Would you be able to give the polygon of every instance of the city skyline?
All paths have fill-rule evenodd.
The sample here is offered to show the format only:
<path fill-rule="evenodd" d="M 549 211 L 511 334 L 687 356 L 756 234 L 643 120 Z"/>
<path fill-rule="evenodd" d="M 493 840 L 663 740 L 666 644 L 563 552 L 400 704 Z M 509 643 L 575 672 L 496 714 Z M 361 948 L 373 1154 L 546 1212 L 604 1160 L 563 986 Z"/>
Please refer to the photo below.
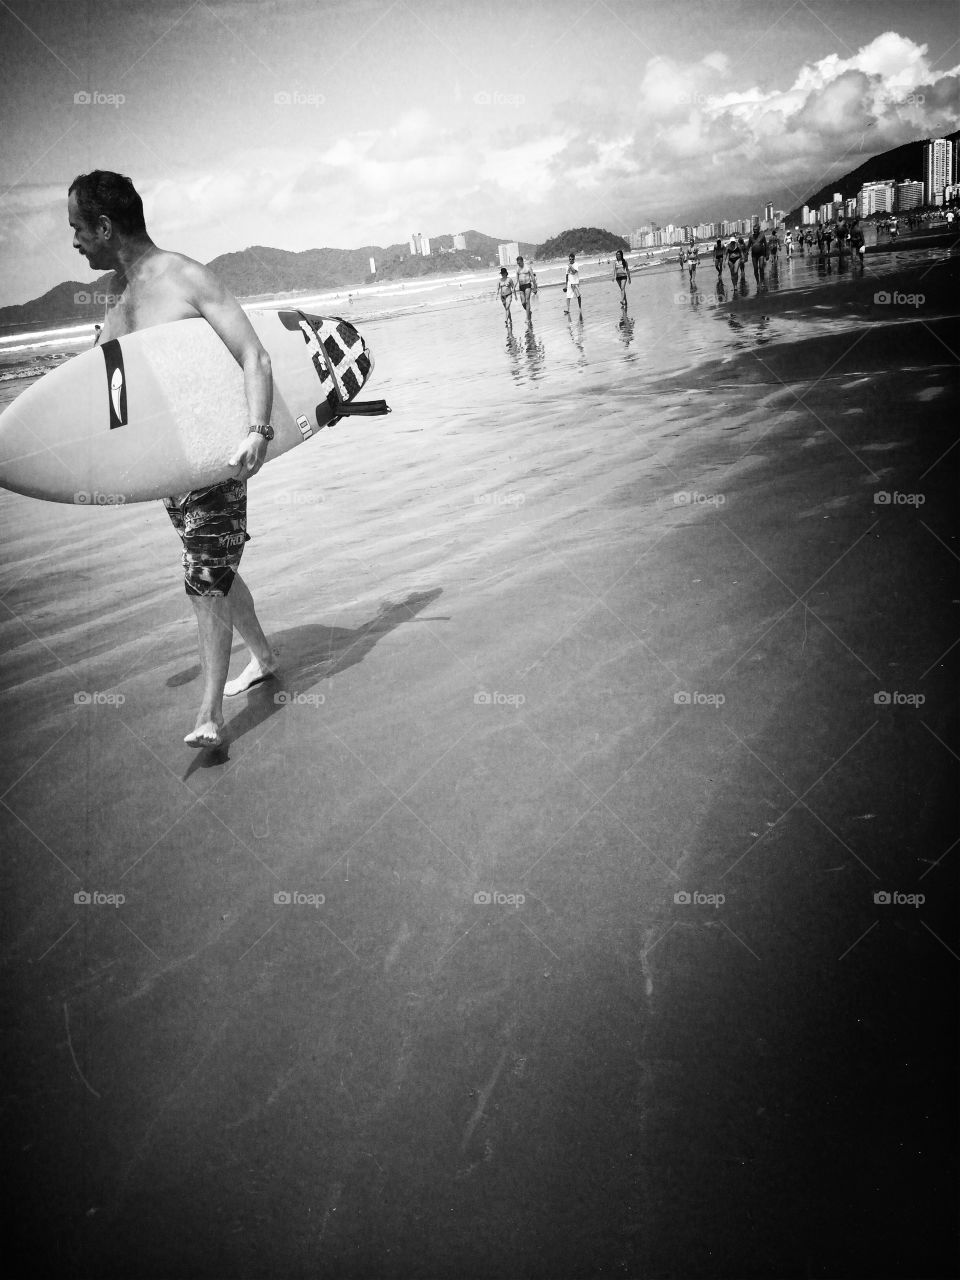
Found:
<path fill-rule="evenodd" d="M 825 16 L 800 0 L 772 6 L 745 0 L 683 5 L 550 0 L 542 5 L 454 9 L 440 0 L 352 0 L 341 6 L 306 0 L 274 0 L 268 10 L 232 0 L 131 0 L 121 8 L 54 1 L 34 8 L 0 7 L 0 27 L 8 53 L 0 100 L 7 125 L 0 148 L 2 306 L 37 296 L 83 267 L 71 248 L 65 213 L 65 189 L 76 173 L 103 166 L 131 175 L 144 197 L 149 227 L 157 241 L 205 261 L 249 245 L 357 247 L 407 242 L 414 226 L 427 238 L 465 227 L 539 244 L 565 227 L 597 224 L 628 238 L 639 218 L 665 220 L 678 207 L 695 223 L 763 198 L 787 209 L 866 158 L 910 140 L 952 132 L 960 118 L 960 65 L 951 6 L 932 0 L 909 5 L 852 0 Z"/>

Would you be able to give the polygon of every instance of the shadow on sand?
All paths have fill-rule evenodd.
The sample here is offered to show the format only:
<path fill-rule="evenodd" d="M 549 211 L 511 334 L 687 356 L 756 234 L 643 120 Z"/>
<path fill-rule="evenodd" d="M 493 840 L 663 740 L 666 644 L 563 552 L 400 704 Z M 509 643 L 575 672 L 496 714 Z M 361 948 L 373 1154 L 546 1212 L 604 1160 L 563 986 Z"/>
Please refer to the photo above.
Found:
<path fill-rule="evenodd" d="M 184 775 L 185 781 L 198 769 L 222 765 L 228 761 L 230 745 L 277 713 L 321 679 L 329 679 L 363 660 L 382 637 L 401 624 L 411 621 L 442 594 L 442 588 L 412 593 L 402 601 L 384 603 L 371 620 L 354 629 L 310 623 L 289 628 L 272 636 L 272 642 L 280 654 L 281 669 L 276 679 L 268 681 L 233 700 L 243 708 L 226 722 L 227 741 L 220 748 L 198 751 Z M 167 687 L 175 687 L 189 682 L 201 673 L 198 666 L 171 676 Z"/>

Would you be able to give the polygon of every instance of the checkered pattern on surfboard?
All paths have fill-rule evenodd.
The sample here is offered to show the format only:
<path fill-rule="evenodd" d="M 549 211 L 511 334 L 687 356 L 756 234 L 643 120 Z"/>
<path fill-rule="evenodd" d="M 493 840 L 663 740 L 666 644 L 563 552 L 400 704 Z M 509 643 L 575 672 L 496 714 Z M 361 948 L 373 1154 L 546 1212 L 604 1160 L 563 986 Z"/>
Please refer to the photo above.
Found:
<path fill-rule="evenodd" d="M 371 363 L 366 344 L 359 333 L 347 322 L 340 318 L 325 318 L 317 333 L 335 371 L 343 397 L 348 401 L 352 400 L 358 395 L 370 375 Z M 321 359 L 316 358 L 315 363 L 322 387 L 329 379 L 329 372 Z M 334 410 L 339 398 L 335 388 L 331 386 L 327 389 L 326 400 L 330 409 Z"/>

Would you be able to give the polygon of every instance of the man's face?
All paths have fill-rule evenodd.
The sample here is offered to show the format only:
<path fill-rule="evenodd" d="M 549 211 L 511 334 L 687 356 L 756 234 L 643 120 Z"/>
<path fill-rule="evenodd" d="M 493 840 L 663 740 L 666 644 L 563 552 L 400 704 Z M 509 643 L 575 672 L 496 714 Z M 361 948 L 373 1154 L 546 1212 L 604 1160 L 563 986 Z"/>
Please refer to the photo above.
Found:
<path fill-rule="evenodd" d="M 114 260 L 109 251 L 109 243 L 105 238 L 105 231 L 101 222 L 92 226 L 85 220 L 79 210 L 76 194 L 71 192 L 68 198 L 68 214 L 69 224 L 74 233 L 73 246 L 88 262 L 91 267 L 97 269 L 108 269 L 114 266 Z"/>

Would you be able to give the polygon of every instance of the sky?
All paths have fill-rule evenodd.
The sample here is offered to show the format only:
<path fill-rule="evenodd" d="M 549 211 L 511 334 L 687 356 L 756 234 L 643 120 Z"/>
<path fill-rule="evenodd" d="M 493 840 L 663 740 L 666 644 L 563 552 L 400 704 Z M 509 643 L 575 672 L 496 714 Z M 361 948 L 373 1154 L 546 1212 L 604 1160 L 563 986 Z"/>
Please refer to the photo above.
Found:
<path fill-rule="evenodd" d="M 203 260 L 256 244 L 294 250 L 325 246 L 355 248 L 472 229 L 505 239 L 539 242 L 572 226 L 598 225 L 622 235 L 649 221 L 681 223 L 750 216 L 768 200 L 787 210 L 872 155 L 913 139 L 950 133 L 960 123 L 960 9 L 955 0 L 683 0 L 511 0 L 33 0 L 0 0 L 0 305 L 28 300 L 66 279 L 89 280 L 89 268 L 71 247 L 65 192 L 75 174 L 102 167 L 129 174 L 144 198 L 148 228 L 157 243 Z"/>

